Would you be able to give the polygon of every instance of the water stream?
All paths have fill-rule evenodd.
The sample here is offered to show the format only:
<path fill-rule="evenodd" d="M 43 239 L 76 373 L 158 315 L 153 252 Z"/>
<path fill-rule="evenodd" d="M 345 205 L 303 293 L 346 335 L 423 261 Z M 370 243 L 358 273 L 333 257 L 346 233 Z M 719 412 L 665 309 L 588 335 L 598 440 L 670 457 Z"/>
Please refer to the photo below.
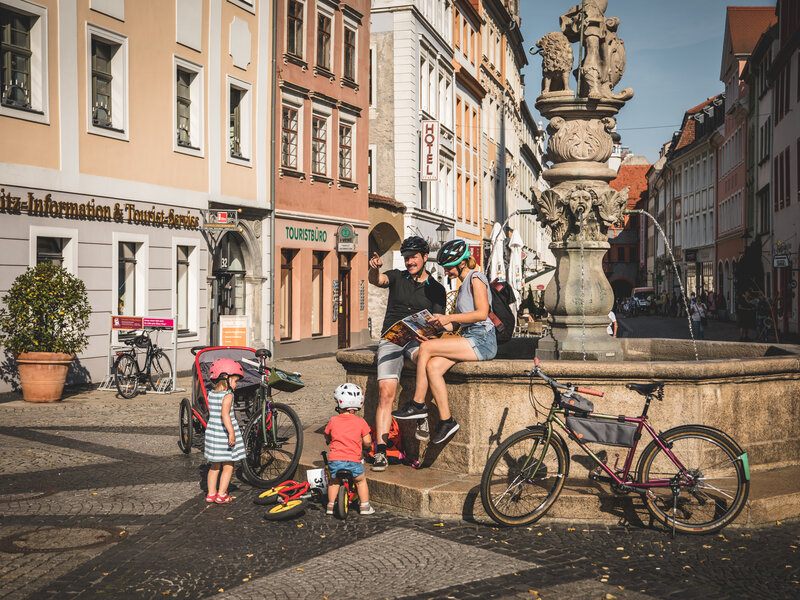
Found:
<path fill-rule="evenodd" d="M 653 223 L 664 241 L 666 249 L 669 255 L 681 292 L 681 298 L 685 309 L 690 336 L 692 341 L 695 358 L 698 362 L 700 360 L 692 326 L 690 312 L 684 286 L 670 245 L 666 235 L 661 226 L 653 215 L 646 211 L 641 209 L 625 209 L 623 214 L 639 214 L 647 216 Z"/>
<path fill-rule="evenodd" d="M 585 344 L 585 315 L 585 271 L 584 248 L 585 235 L 584 232 L 584 211 L 580 209 L 579 214 L 580 248 L 581 254 L 580 258 L 581 272 L 581 307 L 582 321 L 581 346 L 583 357 L 583 361 L 587 360 Z"/>

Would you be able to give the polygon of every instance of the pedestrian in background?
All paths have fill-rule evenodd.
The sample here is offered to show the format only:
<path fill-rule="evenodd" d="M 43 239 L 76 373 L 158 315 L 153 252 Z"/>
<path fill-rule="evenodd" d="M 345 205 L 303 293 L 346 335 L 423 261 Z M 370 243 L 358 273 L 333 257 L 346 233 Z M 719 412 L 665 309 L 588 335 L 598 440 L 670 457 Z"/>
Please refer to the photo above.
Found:
<path fill-rule="evenodd" d="M 695 339 L 704 339 L 704 334 L 706 322 L 706 307 L 701 300 L 697 298 L 693 295 L 691 300 L 690 309 L 693 330 Z"/>
<path fill-rule="evenodd" d="M 614 338 L 618 337 L 618 323 L 614 312 L 613 310 L 608 313 L 608 317 L 610 321 L 609 325 L 607 327 L 607 333 Z"/>

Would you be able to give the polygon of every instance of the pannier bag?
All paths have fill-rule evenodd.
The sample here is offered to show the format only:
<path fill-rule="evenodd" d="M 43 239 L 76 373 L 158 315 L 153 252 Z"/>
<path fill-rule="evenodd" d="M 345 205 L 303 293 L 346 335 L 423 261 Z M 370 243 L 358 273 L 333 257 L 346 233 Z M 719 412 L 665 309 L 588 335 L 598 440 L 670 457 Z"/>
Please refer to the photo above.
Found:
<path fill-rule="evenodd" d="M 268 377 L 267 384 L 271 387 L 275 389 L 288 392 L 292 392 L 304 387 L 299 374 L 288 372 L 275 368 L 270 368 L 270 372 Z"/>
<path fill-rule="evenodd" d="M 594 406 L 591 401 L 584 397 L 576 394 L 569 395 L 571 396 L 561 395 L 560 402 L 561 407 L 565 409 L 587 414 L 594 411 Z"/>
<path fill-rule="evenodd" d="M 598 443 L 612 446 L 629 447 L 633 446 L 637 425 L 633 423 L 625 423 L 602 419 L 567 416 L 566 423 L 580 441 Z"/>

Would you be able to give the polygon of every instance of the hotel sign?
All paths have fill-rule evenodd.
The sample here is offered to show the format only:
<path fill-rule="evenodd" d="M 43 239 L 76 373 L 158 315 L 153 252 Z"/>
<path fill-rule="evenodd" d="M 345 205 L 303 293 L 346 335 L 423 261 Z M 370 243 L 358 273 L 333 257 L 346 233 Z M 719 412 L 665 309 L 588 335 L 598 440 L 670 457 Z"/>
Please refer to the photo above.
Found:
<path fill-rule="evenodd" d="M 422 128 L 422 145 L 420 172 L 420 181 L 437 181 L 439 172 L 439 141 L 440 137 L 439 122 L 435 120 L 424 120 L 421 122 Z"/>

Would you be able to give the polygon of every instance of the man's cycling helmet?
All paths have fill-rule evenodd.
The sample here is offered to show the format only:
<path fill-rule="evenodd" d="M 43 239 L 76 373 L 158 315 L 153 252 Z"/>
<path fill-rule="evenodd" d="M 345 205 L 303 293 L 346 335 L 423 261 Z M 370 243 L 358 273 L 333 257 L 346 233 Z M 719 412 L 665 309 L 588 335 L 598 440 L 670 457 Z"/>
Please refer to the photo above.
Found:
<path fill-rule="evenodd" d="M 418 253 L 422 255 L 425 255 L 429 253 L 429 245 L 426 240 L 418 236 L 410 236 L 403 241 L 400 248 L 401 255 L 405 257 L 414 255 Z"/>
<path fill-rule="evenodd" d="M 224 376 L 228 376 L 237 375 L 242 378 L 244 377 L 243 369 L 240 363 L 232 359 L 225 358 L 215 360 L 211 365 L 209 372 L 209 375 L 212 380 L 217 380 Z"/>
<path fill-rule="evenodd" d="M 336 400 L 338 408 L 344 410 L 360 410 L 364 404 L 364 399 L 362 391 L 358 385 L 350 383 L 345 383 L 338 386 L 334 393 L 334 399 Z"/>
<path fill-rule="evenodd" d="M 437 263 L 444 267 L 451 267 L 459 264 L 471 254 L 468 246 L 464 240 L 460 239 L 455 239 L 444 243 L 438 253 L 437 258 Z"/>

